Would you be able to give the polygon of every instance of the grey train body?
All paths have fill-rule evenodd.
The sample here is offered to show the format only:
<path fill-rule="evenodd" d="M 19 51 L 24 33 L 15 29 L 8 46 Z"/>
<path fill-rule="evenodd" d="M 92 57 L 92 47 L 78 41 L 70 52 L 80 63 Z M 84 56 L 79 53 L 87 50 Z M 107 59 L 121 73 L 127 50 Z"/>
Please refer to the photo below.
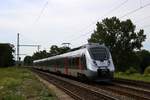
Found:
<path fill-rule="evenodd" d="M 76 77 L 88 78 L 88 79 L 96 81 L 108 81 L 112 79 L 113 78 L 113 74 L 115 70 L 111 54 L 106 46 L 101 45 L 97 43 L 90 43 L 92 44 L 87 44 L 73 50 L 67 53 L 66 53 L 43 59 L 37 60 L 34 61 L 34 66 L 32 67 L 44 70 L 50 70 L 48 71 L 59 73 Z"/>

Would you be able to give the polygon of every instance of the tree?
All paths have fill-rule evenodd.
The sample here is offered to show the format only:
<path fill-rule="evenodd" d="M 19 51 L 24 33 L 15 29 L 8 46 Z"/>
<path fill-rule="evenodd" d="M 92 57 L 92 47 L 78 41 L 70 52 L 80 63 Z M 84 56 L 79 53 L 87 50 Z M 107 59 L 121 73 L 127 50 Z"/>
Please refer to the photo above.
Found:
<path fill-rule="evenodd" d="M 138 51 L 137 54 L 140 59 L 140 72 L 143 73 L 144 73 L 144 71 L 149 65 L 150 67 L 150 52 L 146 50 L 140 50 L 142 51 Z"/>
<path fill-rule="evenodd" d="M 58 47 L 57 45 L 53 45 L 50 47 L 50 51 L 48 52 L 45 50 L 38 52 L 37 52 L 32 55 L 32 59 L 35 60 L 36 60 L 49 57 L 61 54 L 68 52 L 70 49 L 69 47 Z"/>
<path fill-rule="evenodd" d="M 64 47 L 66 46 L 61 47 L 55 46 L 57 45 L 52 45 L 50 48 L 50 54 L 54 56 L 57 55 L 65 53 L 69 51 L 71 49 L 68 47 Z"/>
<path fill-rule="evenodd" d="M 50 54 L 54 56 L 60 54 L 60 50 L 58 46 L 56 45 L 52 45 L 50 48 Z"/>
<path fill-rule="evenodd" d="M 136 26 L 134 25 L 130 19 L 128 19 L 125 21 L 121 21 L 117 18 L 115 17 L 111 17 L 113 18 L 107 18 L 102 20 L 102 22 L 97 22 L 96 26 L 97 26 L 96 30 L 94 32 L 91 36 L 91 38 L 87 41 L 90 42 L 94 42 L 102 44 L 104 44 L 109 47 L 112 54 L 113 59 L 117 68 L 117 70 L 121 70 L 123 71 L 127 69 L 128 69 L 128 67 L 133 65 L 132 61 L 133 62 L 135 58 L 132 56 L 136 56 L 134 50 L 138 50 L 143 46 L 142 43 L 146 39 L 146 35 L 144 35 L 144 30 L 140 30 L 137 32 L 135 32 L 135 30 Z"/>
<path fill-rule="evenodd" d="M 24 59 L 24 65 L 27 65 L 28 66 L 33 64 L 33 58 L 30 56 L 26 56 Z"/>
<path fill-rule="evenodd" d="M 34 53 L 32 57 L 34 61 L 35 60 L 36 60 L 49 57 L 52 55 L 45 50 L 44 50 L 42 51 L 41 51 Z"/>
<path fill-rule="evenodd" d="M 0 47 L 0 67 L 4 67 L 13 66 L 15 63 L 13 54 L 14 52 L 13 45 L 9 44 L 2 44 L 1 42 Z"/>
<path fill-rule="evenodd" d="M 62 54 L 67 52 L 71 49 L 68 47 L 63 46 L 63 47 L 58 48 L 61 50 L 59 50 L 59 54 Z"/>

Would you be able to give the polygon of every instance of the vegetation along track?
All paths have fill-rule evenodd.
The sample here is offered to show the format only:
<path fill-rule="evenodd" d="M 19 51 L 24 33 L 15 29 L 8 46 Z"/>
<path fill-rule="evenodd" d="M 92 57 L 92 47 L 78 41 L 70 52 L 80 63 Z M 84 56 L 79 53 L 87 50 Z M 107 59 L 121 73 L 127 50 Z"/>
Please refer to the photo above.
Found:
<path fill-rule="evenodd" d="M 43 78 L 60 88 L 64 90 L 67 93 L 74 98 L 78 100 L 84 100 L 82 99 L 91 100 L 98 100 L 102 99 L 110 100 L 119 99 L 129 100 L 127 99 L 134 100 L 150 100 L 150 91 L 142 88 L 138 88 L 133 86 L 134 85 L 122 84 L 113 81 L 112 83 L 108 84 L 105 85 L 105 84 L 90 83 L 88 84 L 83 83 L 68 79 L 58 76 L 52 75 L 48 73 L 42 72 L 38 70 L 33 70 L 36 72 Z"/>
<path fill-rule="evenodd" d="M 118 99 L 113 96 L 108 94 L 105 91 L 101 90 L 100 92 L 100 89 L 98 90 L 91 87 L 86 84 L 72 80 L 57 76 L 53 75 L 49 73 L 44 72 L 37 70 L 33 69 L 35 70 L 31 70 L 33 71 L 38 74 L 38 75 L 46 80 L 51 83 L 55 85 L 59 88 L 63 90 L 65 92 L 72 97 L 77 100 L 114 100 Z"/>

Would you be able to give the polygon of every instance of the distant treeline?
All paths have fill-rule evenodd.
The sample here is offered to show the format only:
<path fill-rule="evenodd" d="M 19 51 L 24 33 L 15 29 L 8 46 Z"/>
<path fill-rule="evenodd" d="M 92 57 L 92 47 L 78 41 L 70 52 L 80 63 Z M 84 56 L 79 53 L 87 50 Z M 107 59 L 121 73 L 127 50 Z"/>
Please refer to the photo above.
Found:
<path fill-rule="evenodd" d="M 70 49 L 69 47 L 64 47 L 66 46 L 60 47 L 59 47 L 56 45 L 52 45 L 50 48 L 50 50 L 48 52 L 45 50 L 37 52 L 36 52 L 31 56 L 26 56 L 24 59 L 24 65 L 32 65 L 34 59 L 35 60 L 36 60 L 44 58 L 50 57 L 61 54 L 68 52 Z"/>
<path fill-rule="evenodd" d="M 13 57 L 14 50 L 13 49 L 13 45 L 9 44 L 0 43 L 0 67 L 5 67 L 12 66 L 15 64 L 14 55 Z"/>

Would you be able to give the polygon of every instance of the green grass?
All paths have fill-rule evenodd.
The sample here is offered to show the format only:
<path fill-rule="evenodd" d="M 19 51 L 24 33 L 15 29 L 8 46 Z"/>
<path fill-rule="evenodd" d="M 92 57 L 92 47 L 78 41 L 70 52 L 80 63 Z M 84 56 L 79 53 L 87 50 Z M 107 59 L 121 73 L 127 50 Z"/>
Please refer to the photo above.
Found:
<path fill-rule="evenodd" d="M 39 81 L 28 69 L 15 67 L 10 67 L 6 68 L 0 68 L 0 100 L 55 100 L 57 99 L 55 95 L 51 90 L 47 89 L 44 84 Z"/>
<path fill-rule="evenodd" d="M 137 80 L 141 81 L 150 82 L 150 75 L 144 75 L 137 73 L 128 74 L 123 72 L 116 72 L 115 75 L 116 78 L 120 78 L 133 80 Z"/>

